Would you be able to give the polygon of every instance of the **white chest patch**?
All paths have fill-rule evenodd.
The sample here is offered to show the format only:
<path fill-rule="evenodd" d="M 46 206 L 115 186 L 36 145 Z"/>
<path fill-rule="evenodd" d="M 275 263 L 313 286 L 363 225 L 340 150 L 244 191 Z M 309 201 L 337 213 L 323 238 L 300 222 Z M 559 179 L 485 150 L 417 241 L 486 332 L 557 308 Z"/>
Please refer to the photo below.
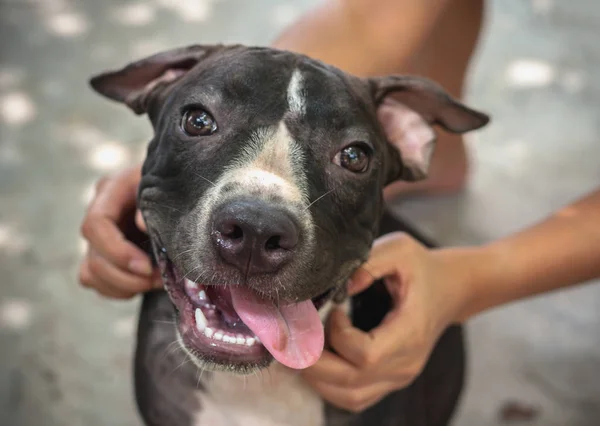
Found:
<path fill-rule="evenodd" d="M 243 377 L 226 373 L 213 373 L 210 380 L 206 382 L 207 392 L 198 392 L 201 408 L 195 417 L 194 426 L 324 426 L 323 401 L 301 378 L 298 372 L 289 369 L 276 362 L 272 366 L 254 376 Z"/>

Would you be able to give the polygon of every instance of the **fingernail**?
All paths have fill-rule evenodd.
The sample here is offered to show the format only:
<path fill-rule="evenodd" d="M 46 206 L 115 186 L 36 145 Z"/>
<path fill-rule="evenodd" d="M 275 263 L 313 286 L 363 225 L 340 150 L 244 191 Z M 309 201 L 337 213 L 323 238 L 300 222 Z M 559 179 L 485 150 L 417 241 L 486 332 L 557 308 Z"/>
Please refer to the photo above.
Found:
<path fill-rule="evenodd" d="M 132 259 L 128 265 L 129 270 L 137 274 L 148 276 L 152 274 L 152 267 L 150 263 L 147 259 L 141 259 Z"/>

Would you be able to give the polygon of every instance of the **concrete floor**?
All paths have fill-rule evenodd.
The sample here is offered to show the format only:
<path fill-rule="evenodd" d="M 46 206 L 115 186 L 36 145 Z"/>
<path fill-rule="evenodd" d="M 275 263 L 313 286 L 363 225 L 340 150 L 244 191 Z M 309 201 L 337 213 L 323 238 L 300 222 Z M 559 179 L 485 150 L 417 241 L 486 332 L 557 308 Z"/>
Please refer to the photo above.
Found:
<path fill-rule="evenodd" d="M 4 0 L 0 2 L 0 340 L 0 425 L 139 425 L 132 400 L 130 364 L 137 300 L 125 303 L 107 301 L 79 288 L 75 276 L 83 246 L 77 230 L 94 182 L 101 175 L 140 159 L 149 133 L 148 123 L 97 97 L 87 88 L 87 76 L 157 50 L 191 43 L 220 41 L 266 44 L 293 18 L 317 1 L 143 0 L 138 2 L 77 0 Z M 445 244 L 476 244 L 511 233 L 544 217 L 554 209 L 593 189 L 600 181 L 599 115 L 600 99 L 598 32 L 600 3 L 593 0 L 497 0 L 490 3 L 488 28 L 473 73 L 470 101 L 493 115 L 493 124 L 470 140 L 475 167 L 470 188 L 460 196 L 406 201 L 397 209 Z M 600 422 L 600 286 L 594 285 L 512 305 L 479 317 L 470 323 L 470 372 L 468 388 L 455 425 L 468 426 L 502 425 L 499 413 L 506 404 L 518 403 L 530 419 L 510 424 L 556 426 L 597 426 Z"/>

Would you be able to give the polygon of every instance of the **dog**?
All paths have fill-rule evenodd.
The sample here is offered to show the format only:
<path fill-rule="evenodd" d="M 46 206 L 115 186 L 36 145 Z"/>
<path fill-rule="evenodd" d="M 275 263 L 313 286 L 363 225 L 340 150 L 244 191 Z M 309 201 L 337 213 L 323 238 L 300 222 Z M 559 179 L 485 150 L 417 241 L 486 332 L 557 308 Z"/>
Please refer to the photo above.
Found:
<path fill-rule="evenodd" d="M 376 236 L 403 229 L 432 247 L 431 243 L 387 213 L 381 190 L 394 180 L 414 181 L 425 178 L 435 143 L 434 125 L 458 134 L 478 129 L 487 124 L 489 117 L 454 100 L 438 84 L 419 77 L 395 75 L 362 79 L 304 55 L 270 48 L 238 45 L 194 45 L 163 52 L 91 78 L 91 86 L 100 94 L 126 105 L 137 114 L 147 114 L 155 134 L 148 146 L 138 193 L 138 205 L 147 226 L 151 252 L 161 271 L 166 291 L 145 294 L 139 320 L 135 361 L 136 402 L 146 426 L 229 425 L 343 426 L 356 425 L 439 426 L 449 423 L 463 385 L 464 361 L 463 329 L 451 326 L 439 341 L 423 373 L 407 388 L 393 393 L 360 414 L 337 409 L 324 401 L 302 381 L 297 371 L 316 363 L 325 347 L 323 323 L 332 307 L 339 304 L 351 315 L 354 325 L 364 330 L 375 328 L 393 305 L 381 281 L 349 300 L 345 286 L 352 273 L 364 263 Z"/>

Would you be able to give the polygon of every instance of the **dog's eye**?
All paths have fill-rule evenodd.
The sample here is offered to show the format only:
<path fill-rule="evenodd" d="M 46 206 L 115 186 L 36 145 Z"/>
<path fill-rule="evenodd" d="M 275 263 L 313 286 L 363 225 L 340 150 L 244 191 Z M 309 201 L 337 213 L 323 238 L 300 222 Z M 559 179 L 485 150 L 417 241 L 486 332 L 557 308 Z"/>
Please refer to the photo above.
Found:
<path fill-rule="evenodd" d="M 370 160 L 370 156 L 366 149 L 357 144 L 353 144 L 343 149 L 335 156 L 334 163 L 354 173 L 364 173 L 368 168 Z"/>
<path fill-rule="evenodd" d="M 213 134 L 217 129 L 217 124 L 210 114 L 203 110 L 199 109 L 190 109 L 184 115 L 182 121 L 182 127 L 186 134 L 190 136 L 205 136 Z"/>

